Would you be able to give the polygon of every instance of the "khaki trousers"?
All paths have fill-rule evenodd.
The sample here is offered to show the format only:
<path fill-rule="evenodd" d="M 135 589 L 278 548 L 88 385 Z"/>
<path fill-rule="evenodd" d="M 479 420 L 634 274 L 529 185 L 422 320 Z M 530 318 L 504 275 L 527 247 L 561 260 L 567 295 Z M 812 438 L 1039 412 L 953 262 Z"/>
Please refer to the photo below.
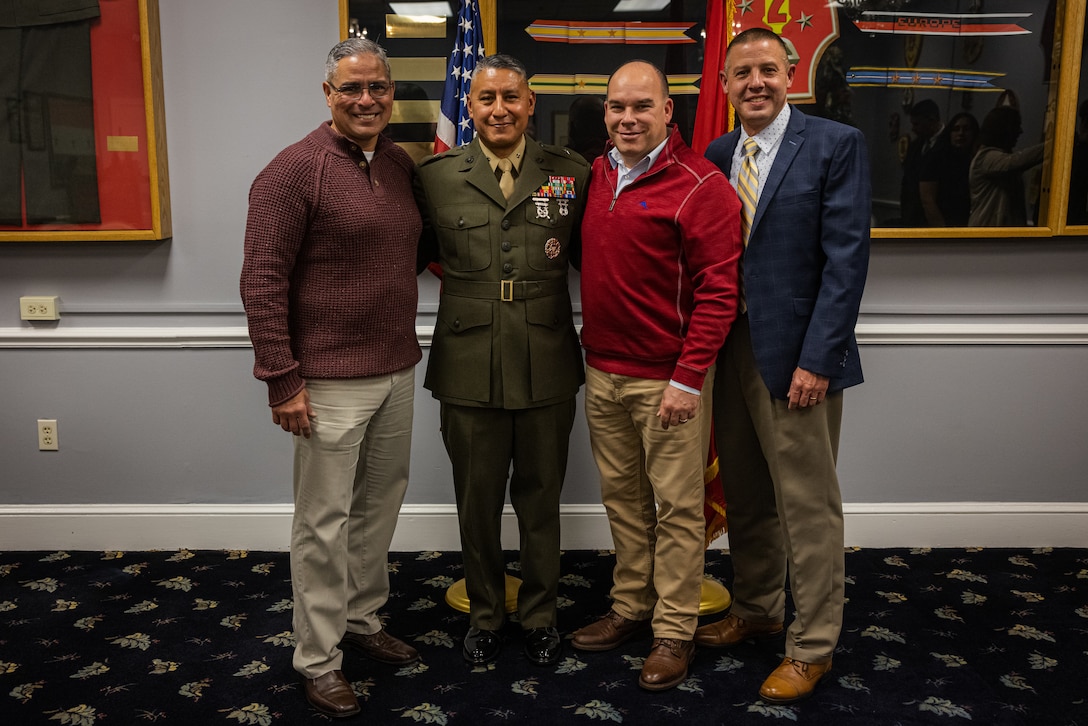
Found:
<path fill-rule="evenodd" d="M 728 515 L 730 553 L 734 569 L 732 614 L 755 623 L 784 621 L 787 572 L 796 615 L 787 632 L 785 655 L 804 662 L 825 663 L 832 658 L 842 626 L 844 599 L 844 543 L 842 503 L 835 469 L 842 411 L 842 392 L 831 394 L 820 405 L 789 411 L 786 401 L 773 399 L 763 382 L 753 356 L 747 316 L 739 316 L 720 354 L 714 396 L 715 432 Z"/>
<path fill-rule="evenodd" d="M 294 603 L 294 627 L 297 643 L 293 660 L 294 668 L 307 679 L 341 668 L 343 654 L 338 645 L 346 630 L 370 635 L 383 627 L 376 612 L 384 605 L 389 595 L 388 552 L 408 480 L 415 383 L 413 367 L 392 374 L 358 379 L 308 380 L 307 387 L 315 414 L 311 438 L 295 437 L 294 508 L 290 555 Z"/>
<path fill-rule="evenodd" d="M 693 421 L 664 430 L 656 416 L 667 381 L 642 379 L 605 373 L 587 365 L 585 408 L 592 450 L 600 473 L 602 500 L 607 512 L 616 553 L 612 596 L 615 612 L 632 620 L 652 619 L 654 637 L 691 640 L 697 623 L 704 563 L 704 472 L 706 461 L 705 433 L 711 420 L 710 404 L 714 370 L 708 371 L 699 412 Z"/>

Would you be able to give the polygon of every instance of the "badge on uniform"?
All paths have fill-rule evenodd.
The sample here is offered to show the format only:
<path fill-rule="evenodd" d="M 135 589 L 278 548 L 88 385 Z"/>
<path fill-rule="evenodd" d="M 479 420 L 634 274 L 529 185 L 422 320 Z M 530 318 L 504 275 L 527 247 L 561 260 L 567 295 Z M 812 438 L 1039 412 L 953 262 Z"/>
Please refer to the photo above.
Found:
<path fill-rule="evenodd" d="M 561 244 L 559 240 L 553 237 L 546 241 L 544 249 L 546 257 L 553 260 L 557 258 L 561 251 Z"/>
<path fill-rule="evenodd" d="M 548 182 L 536 191 L 532 197 L 536 206 L 538 218 L 548 218 L 548 199 L 557 199 L 559 214 L 566 217 L 569 213 L 569 200 L 576 198 L 575 189 L 575 178 L 570 176 L 549 176 Z"/>

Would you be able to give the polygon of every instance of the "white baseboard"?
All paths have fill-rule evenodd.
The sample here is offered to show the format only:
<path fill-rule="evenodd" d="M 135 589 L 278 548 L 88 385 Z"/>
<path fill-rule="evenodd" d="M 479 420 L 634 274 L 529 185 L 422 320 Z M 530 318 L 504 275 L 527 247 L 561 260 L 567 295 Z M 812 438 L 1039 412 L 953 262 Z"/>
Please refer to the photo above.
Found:
<path fill-rule="evenodd" d="M 0 505 L 0 550 L 116 550 L 237 549 L 284 551 L 288 549 L 292 506 L 288 504 L 240 505 Z M 849 547 L 1088 547 L 1088 503 L 1001 503 L 955 502 L 943 503 L 845 504 L 846 542 Z M 392 547 L 393 551 L 449 551 L 461 549 L 454 505 L 414 505 L 403 505 Z M 605 513 L 602 505 L 565 505 L 561 508 L 563 549 L 611 549 L 612 543 Z M 509 549 L 518 549 L 517 525 L 512 509 L 507 505 L 503 525 L 503 545 Z M 713 543 L 713 548 L 728 548 L 727 536 Z"/>

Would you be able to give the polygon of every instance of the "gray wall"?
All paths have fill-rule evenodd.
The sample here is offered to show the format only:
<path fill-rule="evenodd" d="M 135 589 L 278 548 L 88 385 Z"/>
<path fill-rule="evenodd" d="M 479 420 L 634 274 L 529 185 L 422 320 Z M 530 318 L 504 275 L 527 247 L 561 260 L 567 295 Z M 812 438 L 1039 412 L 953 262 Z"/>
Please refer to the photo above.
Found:
<path fill-rule="evenodd" d="M 0 243 L 0 344 L 0 387 L 0 505 L 96 503 L 281 503 L 290 501 L 290 437 L 272 426 L 262 386 L 251 377 L 252 355 L 235 332 L 222 334 L 223 345 L 149 344 L 138 330 L 129 346 L 45 347 L 50 334 L 81 329 L 133 328 L 178 331 L 182 338 L 204 329 L 236 331 L 245 325 L 237 291 L 248 186 L 271 156 L 329 116 L 320 89 L 324 54 L 338 38 L 336 0 L 159 0 L 174 237 L 163 243 Z M 1073 240 L 875 241 L 861 325 L 867 384 L 848 392 L 840 467 L 846 502 L 1085 502 L 1084 406 L 1088 398 L 1088 244 Z M 453 501 L 447 463 L 437 432 L 437 405 L 419 389 L 410 502 L 448 504 Z M 600 502 L 581 417 L 572 440 L 571 472 L 563 499 L 570 504 Z M 17 319 L 19 295 L 59 295 L 64 316 L 58 324 L 28 324 Z M 37 452 L 35 420 L 58 418 L 60 452 Z M 420 325 L 424 331 L 434 317 L 435 284 L 422 279 Z"/>

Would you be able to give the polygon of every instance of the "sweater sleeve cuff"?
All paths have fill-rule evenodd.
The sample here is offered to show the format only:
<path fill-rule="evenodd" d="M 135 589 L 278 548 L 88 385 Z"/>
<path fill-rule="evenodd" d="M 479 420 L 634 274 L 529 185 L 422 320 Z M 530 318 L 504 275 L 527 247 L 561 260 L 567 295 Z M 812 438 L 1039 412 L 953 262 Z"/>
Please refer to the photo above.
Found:
<path fill-rule="evenodd" d="M 685 386 L 692 390 L 693 393 L 700 394 L 705 380 L 705 371 L 698 371 L 679 364 L 674 370 L 670 380 L 671 385 L 675 385 L 683 390 Z"/>
<path fill-rule="evenodd" d="M 298 394 L 305 387 L 305 381 L 298 375 L 297 367 L 283 375 L 266 381 L 268 387 L 269 405 L 271 407 L 281 404 Z"/>

